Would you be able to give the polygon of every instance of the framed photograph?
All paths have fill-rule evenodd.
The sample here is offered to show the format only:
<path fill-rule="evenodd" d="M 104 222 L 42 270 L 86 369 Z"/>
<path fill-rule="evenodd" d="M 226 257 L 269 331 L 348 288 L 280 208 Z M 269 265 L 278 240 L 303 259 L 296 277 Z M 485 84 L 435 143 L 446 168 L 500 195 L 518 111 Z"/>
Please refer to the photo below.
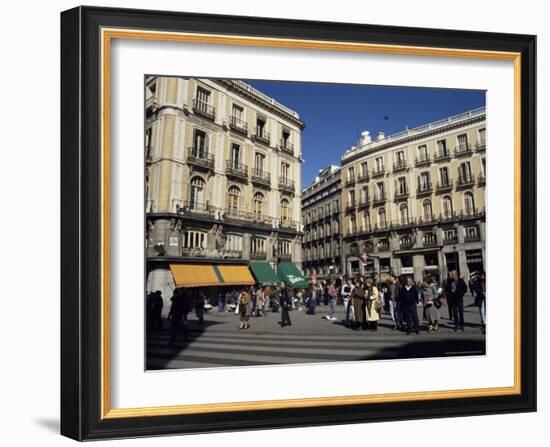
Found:
<path fill-rule="evenodd" d="M 61 434 L 83 440 L 536 411 L 536 259 L 535 36 L 153 11 L 80 7 L 61 13 L 62 328 Z"/>

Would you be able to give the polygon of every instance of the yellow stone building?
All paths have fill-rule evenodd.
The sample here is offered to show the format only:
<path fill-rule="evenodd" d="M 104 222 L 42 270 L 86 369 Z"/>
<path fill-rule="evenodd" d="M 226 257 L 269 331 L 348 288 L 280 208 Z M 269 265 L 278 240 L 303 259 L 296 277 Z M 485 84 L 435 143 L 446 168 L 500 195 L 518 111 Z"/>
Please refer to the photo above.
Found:
<path fill-rule="evenodd" d="M 418 282 L 427 274 L 441 278 L 451 269 L 458 269 L 463 277 L 474 271 L 483 271 L 485 259 L 485 186 L 486 170 L 485 109 L 481 108 L 389 136 L 380 133 L 373 139 L 369 132 L 363 132 L 357 146 L 346 151 L 341 160 L 342 193 L 341 204 L 344 259 L 346 275 L 374 274 L 382 280 L 391 272 L 398 274 L 412 274 Z"/>
<path fill-rule="evenodd" d="M 161 290 L 166 299 L 174 285 L 169 264 L 196 261 L 227 263 L 247 263 L 252 260 L 268 262 L 275 269 L 280 261 L 292 262 L 301 269 L 301 164 L 301 134 L 304 124 L 297 113 L 241 81 L 176 77 L 149 77 L 146 81 L 146 122 L 145 127 L 147 246 L 148 290 Z"/>

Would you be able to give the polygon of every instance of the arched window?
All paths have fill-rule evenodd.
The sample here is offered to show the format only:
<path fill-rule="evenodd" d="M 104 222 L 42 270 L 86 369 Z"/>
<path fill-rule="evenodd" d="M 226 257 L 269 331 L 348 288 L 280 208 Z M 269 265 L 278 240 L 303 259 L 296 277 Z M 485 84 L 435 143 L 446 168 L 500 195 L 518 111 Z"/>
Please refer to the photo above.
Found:
<path fill-rule="evenodd" d="M 240 199 L 241 193 L 240 189 L 236 186 L 231 186 L 228 191 L 228 208 L 230 215 L 232 212 L 236 212 L 239 210 L 240 206 Z"/>
<path fill-rule="evenodd" d="M 196 176 L 191 179 L 190 186 L 190 194 L 189 207 L 194 210 L 201 210 L 205 208 L 205 186 L 206 184 L 202 177 Z"/>
<path fill-rule="evenodd" d="M 404 203 L 400 205 L 399 210 L 400 216 L 400 220 L 401 224 L 407 224 L 409 220 L 408 208 L 407 204 Z"/>
<path fill-rule="evenodd" d="M 474 197 L 472 192 L 465 192 L 463 196 L 464 206 L 464 210 L 465 214 L 469 215 L 473 215 L 474 213 L 475 208 L 474 201 Z"/>
<path fill-rule="evenodd" d="M 425 200 L 424 200 L 422 205 L 423 209 L 423 220 L 427 222 L 431 221 L 432 219 L 433 213 L 431 200 L 427 199 Z"/>
<path fill-rule="evenodd" d="M 370 214 L 368 211 L 364 211 L 363 214 L 363 226 L 365 231 L 369 231 L 371 230 L 370 221 Z"/>
<path fill-rule="evenodd" d="M 381 228 L 385 228 L 386 224 L 386 213 L 385 208 L 380 208 L 378 211 L 378 226 Z"/>
<path fill-rule="evenodd" d="M 290 204 L 287 198 L 281 200 L 280 209 L 281 218 L 281 222 L 284 226 L 288 226 L 290 222 Z"/>
<path fill-rule="evenodd" d="M 356 218 L 355 214 L 352 214 L 350 217 L 350 224 L 349 231 L 350 229 L 350 234 L 354 234 L 356 231 Z"/>
<path fill-rule="evenodd" d="M 442 214 L 444 218 L 451 218 L 453 214 L 452 200 L 450 196 L 444 196 L 442 199 Z"/>
<path fill-rule="evenodd" d="M 254 193 L 253 202 L 253 211 L 256 216 L 260 216 L 264 214 L 264 206 L 265 198 L 263 194 L 259 192 Z"/>

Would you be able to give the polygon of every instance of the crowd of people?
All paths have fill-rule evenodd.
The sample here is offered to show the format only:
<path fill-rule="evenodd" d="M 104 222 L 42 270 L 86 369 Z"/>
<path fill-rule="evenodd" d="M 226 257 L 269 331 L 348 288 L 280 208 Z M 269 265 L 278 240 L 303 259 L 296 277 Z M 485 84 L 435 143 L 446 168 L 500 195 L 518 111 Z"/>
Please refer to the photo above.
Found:
<path fill-rule="evenodd" d="M 386 281 L 376 284 L 373 278 L 360 276 L 346 279 L 338 286 L 336 280 L 314 281 L 308 289 L 290 289 L 283 281 L 276 286 L 248 286 L 219 288 L 217 294 L 217 309 L 219 313 L 233 313 L 239 316 L 239 329 L 245 331 L 250 328 L 250 319 L 280 312 L 280 327 L 291 326 L 290 310 L 304 310 L 309 315 L 316 315 L 319 307 L 325 306 L 325 319 L 331 321 L 337 320 L 336 313 L 338 304 L 343 305 L 343 324 L 350 329 L 377 331 L 381 314 L 386 311 L 391 318 L 394 330 L 419 334 L 422 320 L 427 322 L 426 329 L 428 333 L 439 330 L 443 309 L 447 309 L 449 322 L 455 331 L 464 331 L 464 297 L 469 289 L 479 310 L 482 330 L 485 334 L 486 314 L 486 301 L 485 278 L 483 273 L 474 272 L 467 282 L 453 269 L 440 284 L 434 277 L 427 276 L 417 284 L 411 276 L 399 276 L 391 274 Z M 179 333 L 187 340 L 188 336 L 187 323 L 188 315 L 194 308 L 199 325 L 203 325 L 205 312 L 213 308 L 206 298 L 206 291 L 201 288 L 176 288 L 171 299 L 171 306 L 168 318 L 170 322 L 171 344 Z M 160 291 L 147 294 L 147 328 L 152 331 L 162 329 L 162 317 L 163 300 Z"/>

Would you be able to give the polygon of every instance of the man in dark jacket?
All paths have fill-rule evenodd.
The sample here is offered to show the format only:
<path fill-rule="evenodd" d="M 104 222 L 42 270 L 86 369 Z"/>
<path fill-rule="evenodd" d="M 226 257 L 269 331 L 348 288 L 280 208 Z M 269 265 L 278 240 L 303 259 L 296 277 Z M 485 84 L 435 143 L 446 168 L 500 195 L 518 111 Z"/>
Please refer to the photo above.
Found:
<path fill-rule="evenodd" d="M 291 325 L 291 322 L 289 314 L 289 310 L 292 304 L 291 299 L 289 295 L 288 290 L 284 281 L 281 281 L 280 286 L 277 292 L 277 297 L 280 303 L 281 307 L 281 325 L 282 327 Z"/>
<path fill-rule="evenodd" d="M 419 334 L 419 323 L 417 311 L 417 305 L 419 298 L 419 293 L 412 276 L 408 276 L 407 279 L 406 285 L 401 287 L 399 293 L 399 299 L 398 299 L 405 322 L 407 335 L 413 331 L 417 334 Z"/>
<path fill-rule="evenodd" d="M 452 270 L 445 287 L 445 293 L 450 307 L 452 304 L 452 308 L 454 319 L 454 330 L 457 331 L 460 327 L 460 331 L 464 331 L 464 296 L 467 290 L 467 286 L 465 282 L 458 274 L 457 270 Z"/>

